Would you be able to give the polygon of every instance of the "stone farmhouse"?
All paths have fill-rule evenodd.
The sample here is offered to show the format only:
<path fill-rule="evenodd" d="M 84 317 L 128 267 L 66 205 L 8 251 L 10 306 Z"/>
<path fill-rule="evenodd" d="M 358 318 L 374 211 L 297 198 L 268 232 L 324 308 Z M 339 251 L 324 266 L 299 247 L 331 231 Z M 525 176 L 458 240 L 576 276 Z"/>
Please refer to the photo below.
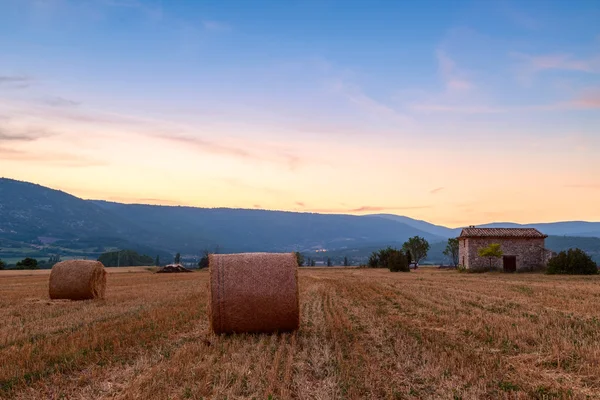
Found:
<path fill-rule="evenodd" d="M 553 253 L 545 247 L 545 235 L 536 229 L 530 228 L 477 228 L 472 226 L 463 229 L 459 237 L 459 264 L 467 269 L 476 270 L 490 269 L 490 262 L 489 258 L 480 257 L 478 253 L 480 249 L 493 244 L 500 244 L 503 254 L 501 258 L 492 260 L 492 269 L 506 272 L 542 270 Z"/>

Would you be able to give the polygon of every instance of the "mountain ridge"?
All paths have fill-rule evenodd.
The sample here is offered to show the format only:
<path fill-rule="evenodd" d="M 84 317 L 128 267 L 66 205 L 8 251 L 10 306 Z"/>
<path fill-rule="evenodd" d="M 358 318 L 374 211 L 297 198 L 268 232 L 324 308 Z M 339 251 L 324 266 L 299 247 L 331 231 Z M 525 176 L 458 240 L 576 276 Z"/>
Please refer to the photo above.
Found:
<path fill-rule="evenodd" d="M 94 254 L 105 249 L 126 248 L 164 255 L 179 252 L 198 254 L 204 249 L 212 249 L 218 246 L 224 252 L 263 251 L 316 251 L 321 249 L 338 250 L 375 247 L 389 244 L 398 245 L 414 235 L 422 236 L 432 243 L 440 243 L 459 235 L 461 228 L 449 228 L 404 216 L 388 214 L 353 215 L 219 207 L 207 208 L 188 206 L 127 204 L 103 200 L 84 200 L 63 191 L 32 183 L 0 178 L 0 248 L 18 248 L 18 243 L 59 252 L 72 248 Z M 600 237 L 600 223 L 583 221 L 564 221 L 553 223 L 523 224 L 500 222 L 478 225 L 482 227 L 534 227 L 551 236 Z"/>

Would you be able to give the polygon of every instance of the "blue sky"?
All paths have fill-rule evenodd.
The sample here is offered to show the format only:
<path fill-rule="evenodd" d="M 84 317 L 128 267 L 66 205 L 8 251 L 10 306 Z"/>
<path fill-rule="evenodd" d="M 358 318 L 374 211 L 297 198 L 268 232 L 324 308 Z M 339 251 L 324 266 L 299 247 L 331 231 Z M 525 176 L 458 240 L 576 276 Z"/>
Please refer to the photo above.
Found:
<path fill-rule="evenodd" d="M 268 1 L 0 0 L 0 174 L 60 188 L 81 196 L 125 201 L 352 213 L 393 212 L 453 225 L 502 219 L 523 222 L 575 219 L 600 220 L 600 163 L 596 162 L 600 146 L 600 7 L 599 1 L 343 1 Z M 180 188 L 200 186 L 211 190 L 191 189 L 182 193 Z"/>

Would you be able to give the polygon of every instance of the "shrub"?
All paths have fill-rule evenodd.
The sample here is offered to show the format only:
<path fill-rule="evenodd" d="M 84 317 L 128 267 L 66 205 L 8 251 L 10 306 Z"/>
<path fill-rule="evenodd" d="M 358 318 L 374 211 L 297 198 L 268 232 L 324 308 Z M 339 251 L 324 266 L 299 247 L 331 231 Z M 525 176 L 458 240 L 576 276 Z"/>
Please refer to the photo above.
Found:
<path fill-rule="evenodd" d="M 294 252 L 297 262 L 298 266 L 299 267 L 303 266 L 305 261 L 304 258 L 304 257 L 301 253 L 296 251 L 297 252 Z"/>
<path fill-rule="evenodd" d="M 2 270 L 6 268 L 6 264 L 0 259 L 0 270 Z"/>
<path fill-rule="evenodd" d="M 403 272 L 410 272 L 409 263 L 404 253 L 400 250 L 389 247 L 388 248 L 379 250 L 378 252 L 373 252 L 369 258 L 368 265 L 371 268 L 387 268 L 394 272 L 402 271 Z"/>
<path fill-rule="evenodd" d="M 28 257 L 16 263 L 16 269 L 22 269 L 20 270 L 29 269 L 38 269 L 38 263 L 36 259 L 30 258 Z"/>
<path fill-rule="evenodd" d="M 596 264 L 589 255 L 588 255 L 582 250 L 577 248 L 575 249 L 570 249 L 567 251 L 562 251 L 557 255 L 548 261 L 547 274 L 568 274 L 575 275 L 579 274 L 584 275 L 598 274 L 598 268 Z"/>

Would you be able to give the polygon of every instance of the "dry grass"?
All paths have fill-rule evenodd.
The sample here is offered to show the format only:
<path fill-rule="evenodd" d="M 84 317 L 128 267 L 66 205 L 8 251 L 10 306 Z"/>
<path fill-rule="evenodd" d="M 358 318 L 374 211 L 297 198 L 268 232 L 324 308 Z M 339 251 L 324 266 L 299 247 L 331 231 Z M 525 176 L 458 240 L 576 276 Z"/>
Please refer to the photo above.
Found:
<path fill-rule="evenodd" d="M 381 270 L 301 270 L 300 274 L 301 328 L 295 334 L 215 336 L 209 333 L 207 315 L 208 273 L 154 275 L 149 273 L 108 274 L 107 301 L 51 302 L 47 299 L 47 276 L 0 276 L 0 397 L 22 399 L 79 399 L 256 398 L 260 399 L 411 398 L 515 399 L 520 398 L 600 398 L 600 281 L 598 277 L 553 277 L 540 275 L 460 274 L 453 271 L 424 270 L 394 274 Z"/>

